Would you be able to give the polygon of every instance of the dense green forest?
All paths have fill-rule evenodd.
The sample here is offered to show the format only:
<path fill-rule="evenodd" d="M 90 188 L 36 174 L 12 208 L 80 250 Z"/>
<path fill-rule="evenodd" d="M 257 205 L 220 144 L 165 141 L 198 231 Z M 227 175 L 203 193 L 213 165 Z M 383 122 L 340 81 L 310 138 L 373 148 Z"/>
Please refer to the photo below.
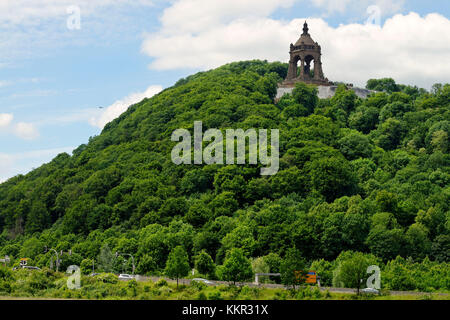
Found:
<path fill-rule="evenodd" d="M 30 258 L 29 265 L 49 266 L 52 255 L 45 247 L 72 253 L 63 255 L 61 270 L 72 264 L 80 265 L 87 274 L 93 261 L 103 271 L 108 254 L 119 252 L 134 255 L 138 274 L 163 274 L 169 254 L 178 246 L 182 246 L 187 254 L 190 268 L 199 267 L 212 278 L 224 277 L 221 267 L 233 248 L 238 248 L 253 265 L 253 270 L 279 272 L 288 251 L 294 248 L 308 266 L 319 272 L 325 285 L 340 284 L 338 272 L 352 254 L 360 253 L 382 268 L 382 287 L 399 290 L 450 290 L 450 199 L 449 178 L 450 85 L 435 84 L 431 92 L 415 87 L 396 84 L 392 79 L 369 80 L 366 88 L 378 91 L 363 100 L 341 85 L 332 99 L 318 99 L 316 87 L 299 84 L 292 93 L 274 103 L 278 83 L 286 76 L 287 64 L 249 61 L 229 64 L 217 69 L 187 77 L 154 97 L 133 105 L 117 119 L 106 125 L 102 133 L 75 149 L 72 155 L 60 154 L 52 161 L 25 175 L 17 176 L 0 185 L 0 256 L 9 255 L 17 266 L 19 258 Z M 196 120 L 203 121 L 203 131 L 212 128 L 259 128 L 280 130 L 280 171 L 274 176 L 260 176 L 259 165 L 174 165 L 169 154 L 176 143 L 169 140 L 173 131 L 179 128 L 192 129 Z M 122 271 L 122 262 L 117 258 L 112 269 Z"/>

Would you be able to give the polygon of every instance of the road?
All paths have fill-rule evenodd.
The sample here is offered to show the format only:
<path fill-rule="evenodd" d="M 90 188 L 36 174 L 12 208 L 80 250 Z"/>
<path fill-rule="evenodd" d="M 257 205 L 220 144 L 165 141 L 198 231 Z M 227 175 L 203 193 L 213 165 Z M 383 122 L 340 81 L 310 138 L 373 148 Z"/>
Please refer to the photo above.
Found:
<path fill-rule="evenodd" d="M 319 287 L 322 292 L 328 291 L 333 293 L 356 294 L 356 289 L 346 288 L 323 287 Z M 256 285 L 258 284 L 247 282 L 242 283 L 237 283 L 237 285 L 242 286 L 246 285 L 250 287 L 268 288 L 281 289 L 285 289 L 286 286 L 279 284 L 262 284 Z M 136 277 L 137 281 L 147 281 L 152 280 L 150 281 L 156 282 L 164 278 L 167 282 L 176 283 L 176 281 L 165 277 L 155 277 L 139 276 Z M 411 291 L 390 291 L 390 295 L 425 295 L 430 293 Z M 179 279 L 179 284 L 189 285 L 192 279 Z M 228 285 L 232 283 L 230 282 L 213 280 L 214 283 L 219 284 Z M 436 293 L 442 295 L 449 295 L 446 293 Z"/>

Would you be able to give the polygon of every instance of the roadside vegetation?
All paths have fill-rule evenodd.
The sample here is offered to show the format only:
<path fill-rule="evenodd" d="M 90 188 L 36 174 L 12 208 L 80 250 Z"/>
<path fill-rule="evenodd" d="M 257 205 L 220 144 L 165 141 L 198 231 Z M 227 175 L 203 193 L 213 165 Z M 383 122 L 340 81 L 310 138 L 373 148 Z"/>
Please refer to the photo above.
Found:
<path fill-rule="evenodd" d="M 226 285 L 208 286 L 201 282 L 192 281 L 190 285 L 178 284 L 174 281 L 162 279 L 158 281 L 120 281 L 115 274 L 101 274 L 94 276 L 82 276 L 80 289 L 69 289 L 66 284 L 69 276 L 46 269 L 33 271 L 19 270 L 11 274 L 7 281 L 1 280 L 0 285 L 0 300 L 5 299 L 81 299 L 104 300 L 224 300 L 350 300 L 359 299 L 382 300 L 386 299 L 419 300 L 425 299 L 440 300 L 449 300 L 450 296 L 431 293 L 426 294 L 392 295 L 387 291 L 382 291 L 381 295 L 361 295 L 323 291 L 316 287 L 303 285 L 296 288 L 296 290 L 288 289 L 260 288 L 236 285 Z"/>

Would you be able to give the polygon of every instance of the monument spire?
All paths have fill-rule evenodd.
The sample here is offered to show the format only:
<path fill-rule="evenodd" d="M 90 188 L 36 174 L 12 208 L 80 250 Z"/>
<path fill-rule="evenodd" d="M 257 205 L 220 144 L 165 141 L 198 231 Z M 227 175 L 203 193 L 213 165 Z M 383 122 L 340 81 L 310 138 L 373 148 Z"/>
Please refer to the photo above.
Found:
<path fill-rule="evenodd" d="M 303 34 L 306 35 L 307 35 L 309 30 L 308 25 L 306 19 L 303 27 Z"/>

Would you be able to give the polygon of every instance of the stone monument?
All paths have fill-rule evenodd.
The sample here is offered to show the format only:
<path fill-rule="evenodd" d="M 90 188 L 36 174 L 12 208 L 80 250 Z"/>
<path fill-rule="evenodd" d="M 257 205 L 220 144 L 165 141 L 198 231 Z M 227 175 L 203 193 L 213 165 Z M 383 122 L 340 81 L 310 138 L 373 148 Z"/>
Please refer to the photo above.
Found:
<path fill-rule="evenodd" d="M 327 86 L 334 85 L 324 77 L 321 59 L 321 46 L 311 38 L 307 22 L 305 21 L 302 34 L 298 41 L 294 44 L 291 43 L 290 48 L 290 56 L 289 67 L 287 77 L 281 86 L 287 88 L 294 87 L 296 83 L 301 82 L 323 86 Z M 312 62 L 314 62 L 314 67 L 312 70 Z"/>

